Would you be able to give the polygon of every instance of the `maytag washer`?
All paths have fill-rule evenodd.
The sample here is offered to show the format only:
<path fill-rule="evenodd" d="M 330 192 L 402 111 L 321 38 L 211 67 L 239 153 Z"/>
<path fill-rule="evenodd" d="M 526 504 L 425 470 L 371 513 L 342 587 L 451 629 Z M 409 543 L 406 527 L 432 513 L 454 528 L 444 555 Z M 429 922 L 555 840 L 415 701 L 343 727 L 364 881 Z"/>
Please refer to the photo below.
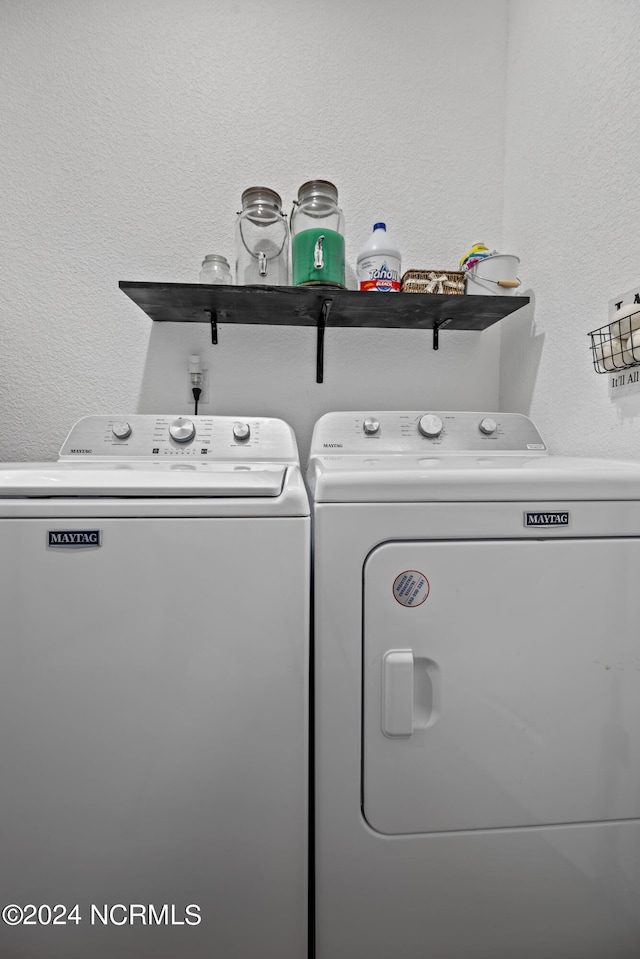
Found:
<path fill-rule="evenodd" d="M 317 421 L 307 479 L 314 498 L 315 710 L 315 884 L 316 959 L 555 959 L 636 959 L 640 947 L 640 463 L 550 455 L 532 421 L 517 413 L 364 412 L 330 413 Z"/>
<path fill-rule="evenodd" d="M 2 639 L 0 646 L 0 905 L 8 907 L 0 924 L 0 955 L 54 959 L 194 959 L 303 958 L 307 951 L 307 745 L 310 516 L 293 433 L 283 421 L 267 418 L 134 416 L 90 416 L 75 424 L 56 463 L 0 465 L 0 532 Z"/>

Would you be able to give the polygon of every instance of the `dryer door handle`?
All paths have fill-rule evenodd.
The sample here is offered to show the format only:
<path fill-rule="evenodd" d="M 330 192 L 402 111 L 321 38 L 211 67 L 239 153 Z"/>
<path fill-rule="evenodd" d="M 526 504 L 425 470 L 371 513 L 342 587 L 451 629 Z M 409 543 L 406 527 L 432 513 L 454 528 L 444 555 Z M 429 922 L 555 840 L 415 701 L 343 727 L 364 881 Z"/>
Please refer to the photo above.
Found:
<path fill-rule="evenodd" d="M 384 654 L 382 673 L 382 730 L 385 736 L 392 738 L 407 738 L 413 735 L 414 661 L 412 650 L 389 650 Z"/>

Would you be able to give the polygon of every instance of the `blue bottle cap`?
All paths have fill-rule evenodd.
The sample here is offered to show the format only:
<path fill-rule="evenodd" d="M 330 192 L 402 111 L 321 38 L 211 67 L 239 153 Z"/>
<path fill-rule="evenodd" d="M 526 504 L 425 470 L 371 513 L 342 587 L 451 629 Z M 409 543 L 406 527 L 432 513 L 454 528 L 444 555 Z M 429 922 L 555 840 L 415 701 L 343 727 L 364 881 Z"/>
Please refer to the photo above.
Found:
<path fill-rule="evenodd" d="M 378 222 L 380 223 L 375 223 L 373 228 L 374 232 L 377 229 L 382 229 L 386 231 L 386 224 L 382 222 Z"/>

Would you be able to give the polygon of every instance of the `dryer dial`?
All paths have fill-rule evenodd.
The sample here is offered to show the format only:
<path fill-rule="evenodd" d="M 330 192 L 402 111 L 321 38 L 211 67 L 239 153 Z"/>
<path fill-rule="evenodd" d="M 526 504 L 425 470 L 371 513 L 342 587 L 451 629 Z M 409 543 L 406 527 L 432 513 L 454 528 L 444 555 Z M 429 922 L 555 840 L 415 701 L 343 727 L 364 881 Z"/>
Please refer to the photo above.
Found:
<path fill-rule="evenodd" d="M 182 417 L 179 417 L 170 424 L 169 429 L 170 436 L 178 443 L 186 443 L 192 441 L 196 432 L 194 423 L 190 420 Z"/>
<path fill-rule="evenodd" d="M 380 421 L 372 417 L 367 417 L 363 422 L 363 429 L 365 434 L 370 435 L 375 435 L 379 431 L 380 427 Z"/>
<path fill-rule="evenodd" d="M 418 425 L 419 432 L 424 436 L 428 438 L 436 438 L 441 434 L 443 427 L 442 420 L 434 414 L 425 414 L 420 419 Z"/>
<path fill-rule="evenodd" d="M 497 428 L 497 424 L 494 418 L 488 417 L 484 417 L 479 424 L 479 429 L 482 433 L 486 435 L 490 435 L 496 432 Z"/>

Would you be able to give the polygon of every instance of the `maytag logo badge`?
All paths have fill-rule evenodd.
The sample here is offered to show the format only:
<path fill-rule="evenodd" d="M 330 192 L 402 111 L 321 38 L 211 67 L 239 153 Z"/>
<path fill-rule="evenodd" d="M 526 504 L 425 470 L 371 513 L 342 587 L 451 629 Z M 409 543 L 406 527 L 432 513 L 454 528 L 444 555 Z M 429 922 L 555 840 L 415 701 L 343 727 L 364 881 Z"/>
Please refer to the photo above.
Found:
<path fill-rule="evenodd" d="M 530 527 L 568 526 L 570 514 L 565 511 L 554 511 L 550 512 L 524 512 L 524 526 Z"/>
<path fill-rule="evenodd" d="M 101 547 L 101 530 L 50 530 L 48 533 L 48 547 L 55 547 L 72 548 L 89 547 Z"/>

